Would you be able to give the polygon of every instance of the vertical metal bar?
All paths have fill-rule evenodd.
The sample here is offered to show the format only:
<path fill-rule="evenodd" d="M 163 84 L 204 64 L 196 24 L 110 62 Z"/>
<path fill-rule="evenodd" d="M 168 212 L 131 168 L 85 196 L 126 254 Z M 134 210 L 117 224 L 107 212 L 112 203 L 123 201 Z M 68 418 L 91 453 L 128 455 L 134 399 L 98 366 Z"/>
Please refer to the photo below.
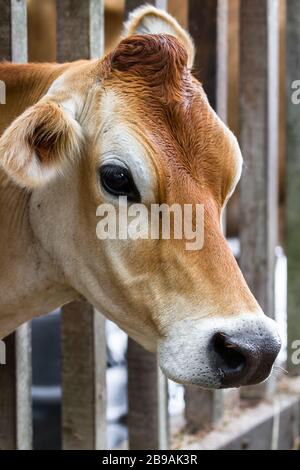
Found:
<path fill-rule="evenodd" d="M 274 319 L 275 311 L 274 281 L 275 277 L 275 251 L 278 233 L 277 223 L 278 211 L 278 109 L 279 83 L 279 59 L 278 55 L 279 41 L 279 0 L 269 0 L 262 2 L 258 0 L 243 0 L 241 4 L 240 21 L 241 49 L 240 59 L 241 73 L 240 89 L 241 95 L 240 101 L 241 121 L 241 142 L 242 150 L 245 161 L 244 173 L 241 183 L 241 213 L 240 217 L 241 249 L 241 268 L 250 287 L 265 313 Z M 247 395 L 260 397 L 266 390 L 265 386 L 248 388 Z"/>
<path fill-rule="evenodd" d="M 134 450 L 145 449 L 169 449 L 168 397 L 168 386 L 166 377 L 163 375 L 159 368 L 156 355 L 149 353 L 131 339 L 129 339 L 128 352 L 128 376 L 129 414 L 129 447 Z M 146 3 L 144 1 L 128 0 L 125 3 L 126 18 L 133 9 Z M 146 2 L 162 9 L 167 8 L 167 1 L 157 1 L 153 0 Z"/>
<path fill-rule="evenodd" d="M 86 302 L 75 302 L 63 308 L 62 319 L 62 362 L 63 384 L 63 448 L 80 450 L 89 449 L 106 449 L 106 353 L 105 326 L 103 317 Z M 79 0 L 58 0 L 57 5 L 57 38 L 58 44 L 57 57 L 60 62 L 75 60 L 101 57 L 104 51 L 104 0 L 90 0 L 83 2 Z"/>
<path fill-rule="evenodd" d="M 6 346 L 6 365 L 0 365 L 0 450 L 6 450 L 14 449 L 27 450 L 32 449 L 32 414 L 31 391 L 31 329 L 29 324 L 22 326 L 5 340 Z M 24 64 L 27 60 L 27 11 L 26 0 L 0 0 L 0 58 Z"/>
<path fill-rule="evenodd" d="M 299 241 L 300 227 L 299 194 L 300 196 L 300 135 L 299 131 L 300 115 L 300 8 L 300 2 L 296 0 L 288 0 L 286 4 L 286 13 L 287 17 L 286 30 L 286 146 L 287 168 L 287 244 L 288 266 L 288 357 L 289 371 L 295 375 L 300 375 L 300 319 L 299 315 L 300 303 L 300 245 Z"/>

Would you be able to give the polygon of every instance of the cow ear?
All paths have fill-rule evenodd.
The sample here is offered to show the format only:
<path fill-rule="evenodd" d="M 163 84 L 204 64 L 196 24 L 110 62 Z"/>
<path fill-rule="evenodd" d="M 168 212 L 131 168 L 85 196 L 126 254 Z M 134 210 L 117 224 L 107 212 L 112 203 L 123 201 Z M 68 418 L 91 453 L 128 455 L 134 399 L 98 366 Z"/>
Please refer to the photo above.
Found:
<path fill-rule="evenodd" d="M 195 55 L 195 49 L 193 41 L 188 32 L 183 29 L 174 17 L 163 11 L 151 6 L 145 6 L 136 9 L 131 13 L 128 20 L 125 24 L 125 36 L 128 36 L 138 34 L 168 34 L 176 37 L 184 46 L 188 54 L 188 67 L 192 69 Z"/>
<path fill-rule="evenodd" d="M 12 177 L 19 185 L 30 188 L 41 186 L 64 171 L 71 160 L 75 159 L 80 153 L 82 138 L 81 127 L 69 111 L 54 101 L 46 100 L 40 102 L 28 109 L 9 126 L 0 138 L 0 164 L 6 173 Z"/>

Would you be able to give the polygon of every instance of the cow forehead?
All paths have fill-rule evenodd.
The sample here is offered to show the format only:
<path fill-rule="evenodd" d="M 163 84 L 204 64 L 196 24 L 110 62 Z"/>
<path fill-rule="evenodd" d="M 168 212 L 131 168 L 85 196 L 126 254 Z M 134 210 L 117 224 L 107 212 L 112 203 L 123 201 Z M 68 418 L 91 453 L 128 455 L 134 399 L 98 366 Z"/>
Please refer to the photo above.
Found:
<path fill-rule="evenodd" d="M 242 159 L 239 147 L 236 139 L 229 129 L 224 125 L 210 106 L 201 85 L 196 80 L 191 79 L 188 92 L 183 93 L 182 100 L 165 102 L 147 90 L 136 81 L 128 82 L 126 87 L 123 81 L 115 80 L 109 84 L 102 97 L 102 116 L 107 125 L 124 126 L 134 135 L 144 149 L 144 158 L 150 160 L 152 164 L 152 169 L 156 171 L 165 186 L 175 184 L 178 179 L 185 182 L 191 187 L 206 188 L 213 192 L 222 204 L 232 192 L 240 176 L 242 164 Z"/>
<path fill-rule="evenodd" d="M 192 75 L 187 66 L 187 54 L 185 49 L 175 37 L 167 35 L 139 35 L 126 38 L 105 61 L 107 73 L 105 82 L 112 83 L 117 91 L 125 94 L 133 115 L 139 115 L 154 138 L 161 149 L 171 162 L 174 157 L 190 172 L 195 168 L 197 174 L 201 170 L 204 175 L 209 165 L 216 165 L 221 169 L 223 164 L 227 167 L 227 159 L 236 159 L 238 153 L 236 144 L 231 134 L 218 118 L 209 105 L 205 94 L 200 84 Z"/>

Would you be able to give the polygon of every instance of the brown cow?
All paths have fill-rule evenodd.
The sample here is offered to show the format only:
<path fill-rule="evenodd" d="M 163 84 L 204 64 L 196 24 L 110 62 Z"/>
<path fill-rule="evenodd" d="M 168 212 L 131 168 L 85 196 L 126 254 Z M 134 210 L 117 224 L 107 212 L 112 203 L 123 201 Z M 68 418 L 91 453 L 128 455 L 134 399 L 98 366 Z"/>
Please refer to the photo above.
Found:
<path fill-rule="evenodd" d="M 201 85 L 191 74 L 194 47 L 190 37 L 172 17 L 151 7 L 135 10 L 127 25 L 127 37 L 104 60 L 84 61 L 60 65 L 0 65 L 0 77 L 8 86 L 7 104 L 1 116 L 0 160 L 2 168 L 0 179 L 0 266 L 0 337 L 4 337 L 22 323 L 80 297 L 85 298 L 149 350 L 158 352 L 161 369 L 173 380 L 212 388 L 233 387 L 261 382 L 268 377 L 280 348 L 280 342 L 275 323 L 264 315 L 249 289 L 223 235 L 220 222 L 222 209 L 235 188 L 241 173 L 242 159 L 237 140 L 211 108 Z M 119 198 L 129 197 L 130 205 L 141 202 L 147 209 L 153 204 L 204 205 L 204 245 L 201 250 L 187 251 L 185 239 L 97 239 L 97 208 L 105 203 L 120 213 Z"/>

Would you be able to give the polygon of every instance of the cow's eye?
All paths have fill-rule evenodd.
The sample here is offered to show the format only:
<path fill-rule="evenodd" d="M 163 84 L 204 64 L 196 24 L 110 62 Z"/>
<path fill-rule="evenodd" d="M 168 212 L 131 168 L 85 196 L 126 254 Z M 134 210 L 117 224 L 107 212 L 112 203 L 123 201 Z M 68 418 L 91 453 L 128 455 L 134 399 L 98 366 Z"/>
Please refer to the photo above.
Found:
<path fill-rule="evenodd" d="M 141 198 L 140 194 L 135 184 L 131 174 L 129 170 L 121 166 L 110 164 L 105 164 L 100 169 L 100 179 L 102 186 L 106 192 L 112 195 L 117 197 L 122 196 L 127 196 L 128 200 L 132 202 L 140 202 Z"/>

